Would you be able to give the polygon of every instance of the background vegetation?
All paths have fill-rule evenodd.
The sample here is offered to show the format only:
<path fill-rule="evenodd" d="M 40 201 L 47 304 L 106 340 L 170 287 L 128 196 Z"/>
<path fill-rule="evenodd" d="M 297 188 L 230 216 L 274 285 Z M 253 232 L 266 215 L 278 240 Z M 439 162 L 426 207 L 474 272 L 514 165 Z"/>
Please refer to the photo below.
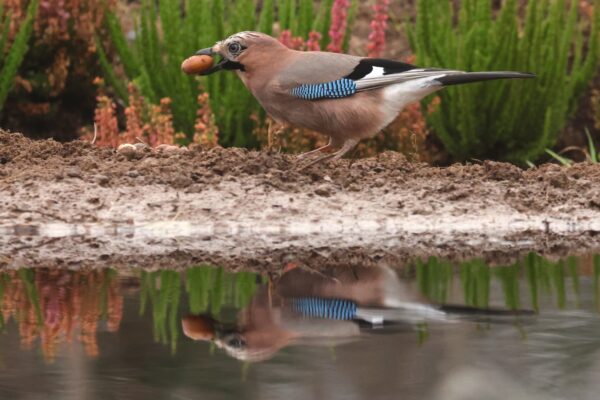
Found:
<path fill-rule="evenodd" d="M 182 310 L 194 314 L 208 314 L 226 323 L 234 320 L 237 311 L 247 307 L 260 285 L 268 283 L 266 277 L 250 272 L 230 273 L 221 268 L 204 265 L 189 268 L 183 272 L 166 271 L 127 273 L 122 276 L 112 270 L 81 271 L 53 270 L 41 268 L 0 272 L 0 334 L 12 322 L 18 327 L 21 344 L 26 349 L 39 346 L 45 359 L 51 362 L 58 356 L 58 351 L 73 340 L 81 344 L 90 358 L 101 354 L 97 338 L 99 331 L 117 332 L 120 328 L 125 302 L 139 296 L 140 314 L 150 314 L 154 331 L 154 339 L 175 351 L 180 337 Z M 600 255 L 551 261 L 532 253 L 512 264 L 491 267 L 480 259 L 455 263 L 433 257 L 417 261 L 403 270 L 424 296 L 437 303 L 463 304 L 479 307 L 531 308 L 538 311 L 552 299 L 555 308 L 564 309 L 592 308 L 600 312 Z M 501 287 L 503 304 L 491 304 L 491 295 L 496 287 Z M 584 296 L 593 291 L 593 304 Z M 585 287 L 586 279 L 592 287 Z"/>
<path fill-rule="evenodd" d="M 98 65 L 94 39 L 95 32 L 103 36 L 104 12 L 106 7 L 117 8 L 118 0 L 1 0 L 5 22 L 3 27 L 9 46 L 19 53 L 21 57 L 6 57 L 6 62 L 13 65 L 9 84 L 11 88 L 5 103 L 0 103 L 0 125 L 39 137 L 56 136 L 64 140 L 77 138 L 79 128 L 92 122 L 95 105 L 95 87 L 92 80 L 101 73 Z M 20 65 L 15 64 L 18 58 Z"/>
<path fill-rule="evenodd" d="M 39 0 L 33 0 L 26 9 L 26 16 L 10 44 L 8 39 L 11 33 L 12 16 L 13 12 L 9 9 L 4 12 L 4 2 L 0 1 L 0 110 L 2 110 L 9 91 L 13 86 L 17 71 L 23 60 L 27 51 L 29 39 L 32 33 L 34 20 L 39 6 Z"/>
<path fill-rule="evenodd" d="M 325 33 L 330 28 L 332 0 L 324 1 L 315 6 L 311 0 L 268 0 L 264 1 L 246 0 L 231 2 L 223 0 L 201 0 L 185 2 L 181 10 L 181 0 L 141 0 L 141 8 L 132 33 L 135 38 L 130 44 L 117 16 L 112 10 L 107 9 L 107 28 L 124 74 L 119 75 L 111 64 L 98 38 L 99 55 L 107 81 L 121 101 L 127 102 L 127 82 L 132 81 L 139 87 L 143 97 L 156 104 L 165 96 L 171 99 L 174 127 L 179 132 L 183 132 L 189 141 L 193 140 L 198 95 L 202 89 L 209 93 L 210 103 L 221 134 L 220 140 L 222 145 L 251 146 L 257 144 L 257 139 L 251 134 L 261 110 L 257 102 L 234 74 L 216 74 L 208 79 L 198 79 L 181 73 L 180 66 L 182 61 L 199 49 L 207 47 L 235 32 L 255 29 L 272 35 L 277 6 L 278 25 L 281 31 L 290 31 L 307 39 L 311 31 L 319 32 L 320 46 L 324 47 L 331 43 Z M 349 37 L 344 30 L 343 39 Z"/>
<path fill-rule="evenodd" d="M 259 30 L 273 35 L 289 47 L 300 50 L 349 51 L 374 57 L 396 54 L 407 36 L 416 58 L 406 60 L 425 66 L 439 66 L 470 70 L 519 70 L 536 72 L 537 80 L 492 82 L 450 88 L 418 105 L 409 106 L 385 132 L 360 145 L 361 155 L 372 155 L 384 149 L 394 149 L 421 160 L 499 159 L 520 163 L 550 158 L 545 151 L 555 145 L 588 89 L 599 67 L 600 0 L 528 0 L 464 0 L 452 2 L 417 0 L 414 7 L 376 0 L 365 3 L 354 0 L 326 0 L 317 3 L 306 0 L 169 0 L 124 2 L 117 0 L 2 0 L 0 10 L 0 122 L 10 128 L 45 134 L 87 126 L 90 137 L 92 121 L 96 122 L 99 144 L 111 146 L 140 139 L 152 143 L 202 143 L 254 147 L 266 145 L 268 118 L 234 74 L 222 73 L 203 78 L 188 77 L 179 70 L 182 59 L 239 30 Z M 595 90 L 584 103 L 591 111 L 577 112 L 574 141 L 563 135 L 562 146 L 575 145 L 596 149 L 600 130 L 600 92 Z M 294 152 L 314 147 L 327 139 L 315 133 L 297 129 L 285 132 L 275 147 Z M 592 148 L 584 134 L 586 127 L 591 132 Z M 437 140 L 444 146 L 439 152 Z M 405 33 L 398 35 L 398 25 Z"/>
<path fill-rule="evenodd" d="M 418 62 L 424 65 L 441 66 L 469 71 L 504 70 L 535 72 L 538 78 L 530 81 L 504 81 L 466 86 L 440 92 L 441 104 L 426 117 L 447 150 L 456 160 L 496 158 L 517 162 L 535 160 L 553 145 L 578 103 L 582 94 L 595 75 L 599 65 L 600 1 L 595 1 L 593 14 L 587 21 L 578 19 L 579 2 L 560 0 L 528 1 L 523 18 L 517 17 L 522 11 L 517 0 L 506 0 L 495 13 L 490 1 L 463 0 L 455 10 L 451 3 L 432 0 L 418 0 L 417 5 L 418 15 L 415 26 L 410 28 L 412 48 L 416 51 Z"/>

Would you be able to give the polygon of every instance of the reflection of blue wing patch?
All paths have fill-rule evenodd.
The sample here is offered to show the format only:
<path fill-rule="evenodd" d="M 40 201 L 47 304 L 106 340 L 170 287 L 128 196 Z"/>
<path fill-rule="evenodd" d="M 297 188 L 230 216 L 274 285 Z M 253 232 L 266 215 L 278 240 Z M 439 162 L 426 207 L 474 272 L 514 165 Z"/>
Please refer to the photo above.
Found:
<path fill-rule="evenodd" d="M 350 96 L 356 93 L 356 85 L 353 80 L 345 78 L 325 83 L 315 84 L 309 84 L 301 85 L 291 90 L 291 94 L 296 97 L 308 100 L 314 100 L 328 98 L 341 98 Z"/>
<path fill-rule="evenodd" d="M 303 316 L 313 318 L 319 318 L 339 320 L 351 320 L 356 317 L 357 307 L 356 303 L 348 300 L 341 299 L 319 298 L 310 297 L 308 298 L 295 298 L 291 299 L 291 303 L 292 309 Z"/>

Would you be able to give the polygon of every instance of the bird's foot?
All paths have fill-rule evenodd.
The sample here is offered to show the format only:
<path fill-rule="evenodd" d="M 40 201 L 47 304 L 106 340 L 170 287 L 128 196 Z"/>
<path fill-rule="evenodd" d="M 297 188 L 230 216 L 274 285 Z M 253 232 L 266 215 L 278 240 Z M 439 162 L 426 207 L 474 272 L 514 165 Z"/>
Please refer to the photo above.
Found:
<path fill-rule="evenodd" d="M 309 156 L 307 161 L 305 162 L 299 162 L 295 165 L 297 165 L 297 169 L 298 171 L 302 171 L 314 165 L 319 163 L 330 159 L 334 157 L 334 156 L 333 152 L 332 154 L 321 154 L 315 157 L 316 156 L 311 157 Z"/>
<path fill-rule="evenodd" d="M 311 166 L 321 162 L 337 160 L 341 158 L 358 144 L 358 140 L 354 139 L 348 139 L 343 145 L 340 149 L 332 153 L 326 154 L 319 154 L 319 156 L 313 159 L 312 157 L 308 162 L 298 165 L 298 170 L 302 171 L 306 169 Z M 315 153 L 318 149 L 310 153 Z"/>
<path fill-rule="evenodd" d="M 298 161 L 302 160 L 311 159 L 314 157 L 323 153 L 327 153 L 333 149 L 333 147 L 330 143 L 326 145 L 321 147 L 314 150 L 303 153 L 297 155 L 297 159 Z"/>

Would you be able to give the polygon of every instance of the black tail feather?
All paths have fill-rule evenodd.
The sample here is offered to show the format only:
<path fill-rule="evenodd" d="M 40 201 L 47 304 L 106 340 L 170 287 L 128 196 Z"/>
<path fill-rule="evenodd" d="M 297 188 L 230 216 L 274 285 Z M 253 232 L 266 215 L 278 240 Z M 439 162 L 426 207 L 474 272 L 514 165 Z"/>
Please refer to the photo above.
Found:
<path fill-rule="evenodd" d="M 508 309 L 492 308 L 481 308 L 462 305 L 452 305 L 449 304 L 445 305 L 441 305 L 438 310 L 445 312 L 449 314 L 458 314 L 478 316 L 529 316 L 537 314 L 535 311 L 526 309 L 520 309 L 512 310 Z"/>
<path fill-rule="evenodd" d="M 535 74 L 520 72 L 474 72 L 450 74 L 436 79 L 440 83 L 445 86 L 478 82 L 483 81 L 505 79 L 522 79 L 535 78 Z"/>

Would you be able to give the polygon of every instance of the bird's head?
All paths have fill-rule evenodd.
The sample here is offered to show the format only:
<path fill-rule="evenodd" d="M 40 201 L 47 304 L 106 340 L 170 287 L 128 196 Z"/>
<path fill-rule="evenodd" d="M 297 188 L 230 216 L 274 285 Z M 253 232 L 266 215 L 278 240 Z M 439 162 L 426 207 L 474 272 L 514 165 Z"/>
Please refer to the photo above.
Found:
<path fill-rule="evenodd" d="M 260 66 L 270 62 L 271 57 L 277 57 L 277 50 L 288 49 L 276 39 L 268 35 L 258 32 L 247 31 L 237 33 L 223 40 L 218 42 L 212 47 L 199 50 L 194 54 L 198 55 L 221 56 L 221 61 L 211 68 L 201 74 L 206 75 L 222 70 L 232 70 L 245 71 L 250 67 Z"/>
<path fill-rule="evenodd" d="M 236 359 L 248 361 L 261 361 L 271 357 L 282 347 L 290 342 L 289 335 L 279 329 L 275 329 L 272 325 L 266 326 L 258 325 L 260 326 L 241 327 L 233 325 L 226 326 L 207 315 L 188 315 L 182 319 L 182 325 L 184 334 L 192 340 L 206 342 L 211 341 L 215 343 L 217 347 L 223 349 L 228 354 Z"/>

